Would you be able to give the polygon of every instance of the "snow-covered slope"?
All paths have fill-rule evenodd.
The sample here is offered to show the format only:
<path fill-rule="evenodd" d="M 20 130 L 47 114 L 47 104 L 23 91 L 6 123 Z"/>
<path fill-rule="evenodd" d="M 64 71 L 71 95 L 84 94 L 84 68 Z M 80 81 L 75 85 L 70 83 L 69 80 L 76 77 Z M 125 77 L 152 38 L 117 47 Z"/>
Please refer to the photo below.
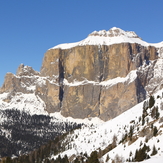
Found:
<path fill-rule="evenodd" d="M 83 127 L 80 129 L 76 130 L 68 135 L 66 139 L 62 143 L 62 145 L 65 146 L 65 151 L 59 154 L 63 157 L 65 154 L 69 157 L 75 154 L 77 156 L 81 156 L 86 152 L 89 156 L 93 151 L 97 151 L 103 153 L 99 161 L 106 163 L 111 163 L 113 159 L 119 158 L 123 160 L 123 161 L 130 160 L 134 159 L 136 151 L 143 147 L 145 145 L 150 148 L 145 152 L 152 160 L 161 161 L 163 158 L 163 95 L 163 89 L 154 96 L 155 101 L 153 106 L 151 108 L 149 99 L 139 104 L 127 111 L 115 118 L 107 122 L 100 124 L 96 126 Z M 159 113 L 157 118 L 155 117 L 154 108 L 158 108 Z M 156 156 L 151 156 L 155 145 L 157 152 Z M 53 156 L 52 154 L 51 158 L 57 158 L 59 155 Z M 150 160 L 146 161 L 143 161 L 148 163 L 153 162 Z M 154 128 L 158 130 L 154 135 Z M 112 149 L 108 150 L 109 146 L 112 145 Z"/>
<path fill-rule="evenodd" d="M 163 155 L 162 157 L 160 156 L 155 156 L 150 159 L 142 161 L 141 163 L 162 163 L 163 161 Z"/>
<path fill-rule="evenodd" d="M 13 97 L 10 102 L 6 102 L 2 100 L 6 99 L 6 96 L 8 96 L 8 93 L 2 93 L 4 94 L 0 94 L 0 108 L 1 110 L 10 109 L 17 109 L 21 111 L 24 111 L 32 115 L 37 114 L 48 114 L 45 110 L 45 104 L 39 97 L 34 94 L 28 94 L 18 93 L 14 96 Z"/>
<path fill-rule="evenodd" d="M 123 43 L 137 43 L 142 45 L 143 46 L 154 46 L 158 48 L 161 47 L 163 47 L 163 42 L 157 43 L 148 43 L 142 40 L 135 32 L 131 31 L 125 31 L 119 28 L 115 27 L 114 27 L 107 31 L 106 30 L 96 31 L 92 32 L 87 38 L 81 41 L 73 43 L 70 43 L 60 44 L 51 48 L 52 49 L 58 49 L 56 48 L 67 49 L 72 48 L 77 46 L 94 45 L 109 45 Z"/>

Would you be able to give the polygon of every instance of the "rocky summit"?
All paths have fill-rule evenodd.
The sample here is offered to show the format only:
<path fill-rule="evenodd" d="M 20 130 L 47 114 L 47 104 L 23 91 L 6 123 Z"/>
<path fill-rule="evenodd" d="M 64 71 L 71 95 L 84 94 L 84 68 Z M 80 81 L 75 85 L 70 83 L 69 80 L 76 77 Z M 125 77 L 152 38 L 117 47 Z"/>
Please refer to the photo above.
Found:
<path fill-rule="evenodd" d="M 1 101 L 0 108 L 18 108 L 27 110 L 30 112 L 46 112 L 50 113 L 59 112 L 66 117 L 81 118 L 98 117 L 103 120 L 106 121 L 117 116 L 145 99 L 162 87 L 162 78 L 161 71 L 163 67 L 162 50 L 163 52 L 163 43 L 151 44 L 144 41 L 134 32 L 124 31 L 119 28 L 114 27 L 107 31 L 95 31 L 88 35 L 86 39 L 75 43 L 61 44 L 47 50 L 44 56 L 41 71 L 39 72 L 34 71 L 31 67 L 21 64 L 18 69 L 16 75 L 9 73 L 6 74 L 5 80 L 3 85 L 0 89 L 0 95 Z"/>

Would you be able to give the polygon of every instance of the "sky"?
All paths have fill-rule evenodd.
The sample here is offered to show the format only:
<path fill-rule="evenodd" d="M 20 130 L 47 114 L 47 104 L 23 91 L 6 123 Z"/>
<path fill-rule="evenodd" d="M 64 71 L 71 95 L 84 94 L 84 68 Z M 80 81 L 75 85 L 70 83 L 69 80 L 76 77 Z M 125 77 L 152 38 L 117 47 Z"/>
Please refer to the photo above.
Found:
<path fill-rule="evenodd" d="M 0 87 L 3 84 L 6 72 L 16 73 L 18 67 L 21 63 L 33 67 L 35 70 L 40 71 L 44 55 L 47 50 L 52 47 L 62 43 L 66 43 L 77 42 L 86 38 L 91 32 L 105 29 L 108 30 L 113 27 L 117 27 L 127 31 L 134 31 L 145 41 L 152 43 L 157 43 L 163 41 L 163 23 L 162 19 L 163 13 L 163 1 L 159 0 L 155 1 L 151 0 L 0 0 L 0 62 Z"/>

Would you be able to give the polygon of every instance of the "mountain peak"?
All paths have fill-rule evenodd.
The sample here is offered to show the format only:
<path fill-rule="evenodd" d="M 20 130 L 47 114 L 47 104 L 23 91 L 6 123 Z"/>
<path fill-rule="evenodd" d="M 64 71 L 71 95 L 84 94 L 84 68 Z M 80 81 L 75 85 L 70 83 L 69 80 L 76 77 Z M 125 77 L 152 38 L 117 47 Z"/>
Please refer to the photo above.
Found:
<path fill-rule="evenodd" d="M 144 41 L 133 31 L 125 31 L 121 29 L 116 27 L 112 27 L 107 31 L 105 30 L 95 31 L 89 34 L 85 39 L 78 42 L 70 43 L 68 43 L 60 44 L 49 49 L 69 49 L 77 46 L 94 45 L 107 45 L 107 46 L 115 44 L 128 43 L 132 43 L 130 44 L 136 43 L 146 47 L 151 46 L 153 46 L 157 48 L 163 47 L 163 43 L 162 42 L 158 43 L 149 43 L 145 41 Z"/>
<path fill-rule="evenodd" d="M 121 29 L 116 27 L 112 27 L 111 29 L 107 31 L 105 30 L 96 31 L 92 32 L 89 36 L 95 36 L 110 37 L 117 37 L 124 36 L 130 38 L 139 38 L 140 40 L 140 38 L 135 32 L 131 31 L 125 31 Z"/>
<path fill-rule="evenodd" d="M 149 46 L 150 44 L 144 41 L 133 31 L 125 31 L 121 29 L 116 27 L 112 27 L 111 29 L 107 31 L 105 30 L 95 31 L 88 35 L 88 37 L 83 40 L 82 40 L 78 42 L 72 43 L 68 43 L 60 44 L 51 48 L 52 49 L 58 49 L 56 48 L 65 49 L 69 49 L 77 46 L 94 45 L 108 45 L 124 43 L 135 43 L 139 44 L 143 46 Z"/>
<path fill-rule="evenodd" d="M 24 64 L 20 64 L 20 66 L 18 67 L 16 75 L 19 76 L 24 75 L 28 76 L 27 75 L 29 76 L 34 75 L 39 75 L 39 72 L 38 72 L 34 70 L 33 69 L 33 68 L 29 66 L 25 66 Z"/>

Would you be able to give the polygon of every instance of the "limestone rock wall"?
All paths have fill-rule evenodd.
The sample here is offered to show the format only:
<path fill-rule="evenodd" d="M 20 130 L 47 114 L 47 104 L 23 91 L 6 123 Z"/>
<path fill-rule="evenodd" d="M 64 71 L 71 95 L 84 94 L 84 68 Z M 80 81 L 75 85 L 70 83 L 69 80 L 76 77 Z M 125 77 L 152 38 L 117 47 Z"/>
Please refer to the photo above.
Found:
<path fill-rule="evenodd" d="M 66 79 L 68 83 L 73 83 L 76 81 L 81 81 L 85 80 L 99 82 L 105 81 L 111 79 L 118 77 L 126 77 L 131 71 L 136 69 L 140 67 L 144 64 L 149 64 L 149 61 L 157 59 L 157 51 L 155 47 L 144 47 L 138 44 L 123 43 L 121 44 L 116 44 L 108 46 L 94 46 L 88 45 L 84 46 L 80 46 L 69 49 L 50 49 L 45 55 L 43 60 L 43 64 L 41 70 L 41 75 L 50 77 L 57 76 L 58 78 L 57 80 L 59 84 L 59 96 L 61 108 L 61 113 L 65 116 L 71 116 L 77 118 L 93 117 L 97 116 L 104 120 L 107 120 L 116 116 L 138 103 L 145 99 L 146 93 L 144 88 L 145 86 L 142 79 L 138 76 L 136 80 L 131 83 L 120 83 L 116 84 L 109 88 L 104 86 L 89 83 L 75 86 L 72 86 L 68 84 L 64 84 L 64 79 Z"/>
<path fill-rule="evenodd" d="M 116 44 L 108 46 L 102 45 L 104 46 L 95 46 L 89 45 L 83 46 L 79 46 L 69 49 L 52 49 L 48 50 L 44 57 L 42 66 L 41 71 L 42 76 L 48 76 L 53 77 L 54 75 L 61 76 L 65 78 L 70 82 L 74 80 L 81 81 L 86 78 L 87 80 L 94 81 L 102 81 L 110 79 L 117 77 L 124 77 L 131 71 L 142 65 L 144 61 L 148 62 L 149 60 L 153 60 L 157 58 L 157 52 L 155 47 L 143 47 L 135 43 L 136 44 L 125 43 L 120 44 Z"/>
<path fill-rule="evenodd" d="M 10 95 L 6 101 L 13 97 L 13 92 L 34 93 L 40 97 L 46 103 L 46 110 L 50 113 L 60 110 L 63 116 L 70 116 L 74 118 L 99 117 L 105 121 L 115 117 L 146 98 L 146 94 L 145 87 L 149 80 L 147 75 L 143 75 L 143 71 L 138 71 L 142 65 L 148 65 L 151 60 L 155 60 L 158 56 L 156 47 L 144 47 L 138 44 L 123 43 L 121 44 L 116 44 L 108 46 L 104 45 L 102 46 L 85 45 L 87 46 L 79 46 L 68 49 L 49 49 L 44 56 L 41 71 L 37 72 L 28 66 L 20 65 L 16 75 L 9 73 L 6 75 L 4 84 L 0 90 L 1 93 L 6 92 L 11 92 L 11 97 Z M 132 71 L 137 69 L 137 78 L 129 83 L 128 81 L 122 82 L 118 82 L 109 86 L 100 85 L 101 82 L 119 77 L 124 78 Z M 83 81 L 88 81 L 81 84 L 75 84 L 75 82 L 81 82 Z"/>

